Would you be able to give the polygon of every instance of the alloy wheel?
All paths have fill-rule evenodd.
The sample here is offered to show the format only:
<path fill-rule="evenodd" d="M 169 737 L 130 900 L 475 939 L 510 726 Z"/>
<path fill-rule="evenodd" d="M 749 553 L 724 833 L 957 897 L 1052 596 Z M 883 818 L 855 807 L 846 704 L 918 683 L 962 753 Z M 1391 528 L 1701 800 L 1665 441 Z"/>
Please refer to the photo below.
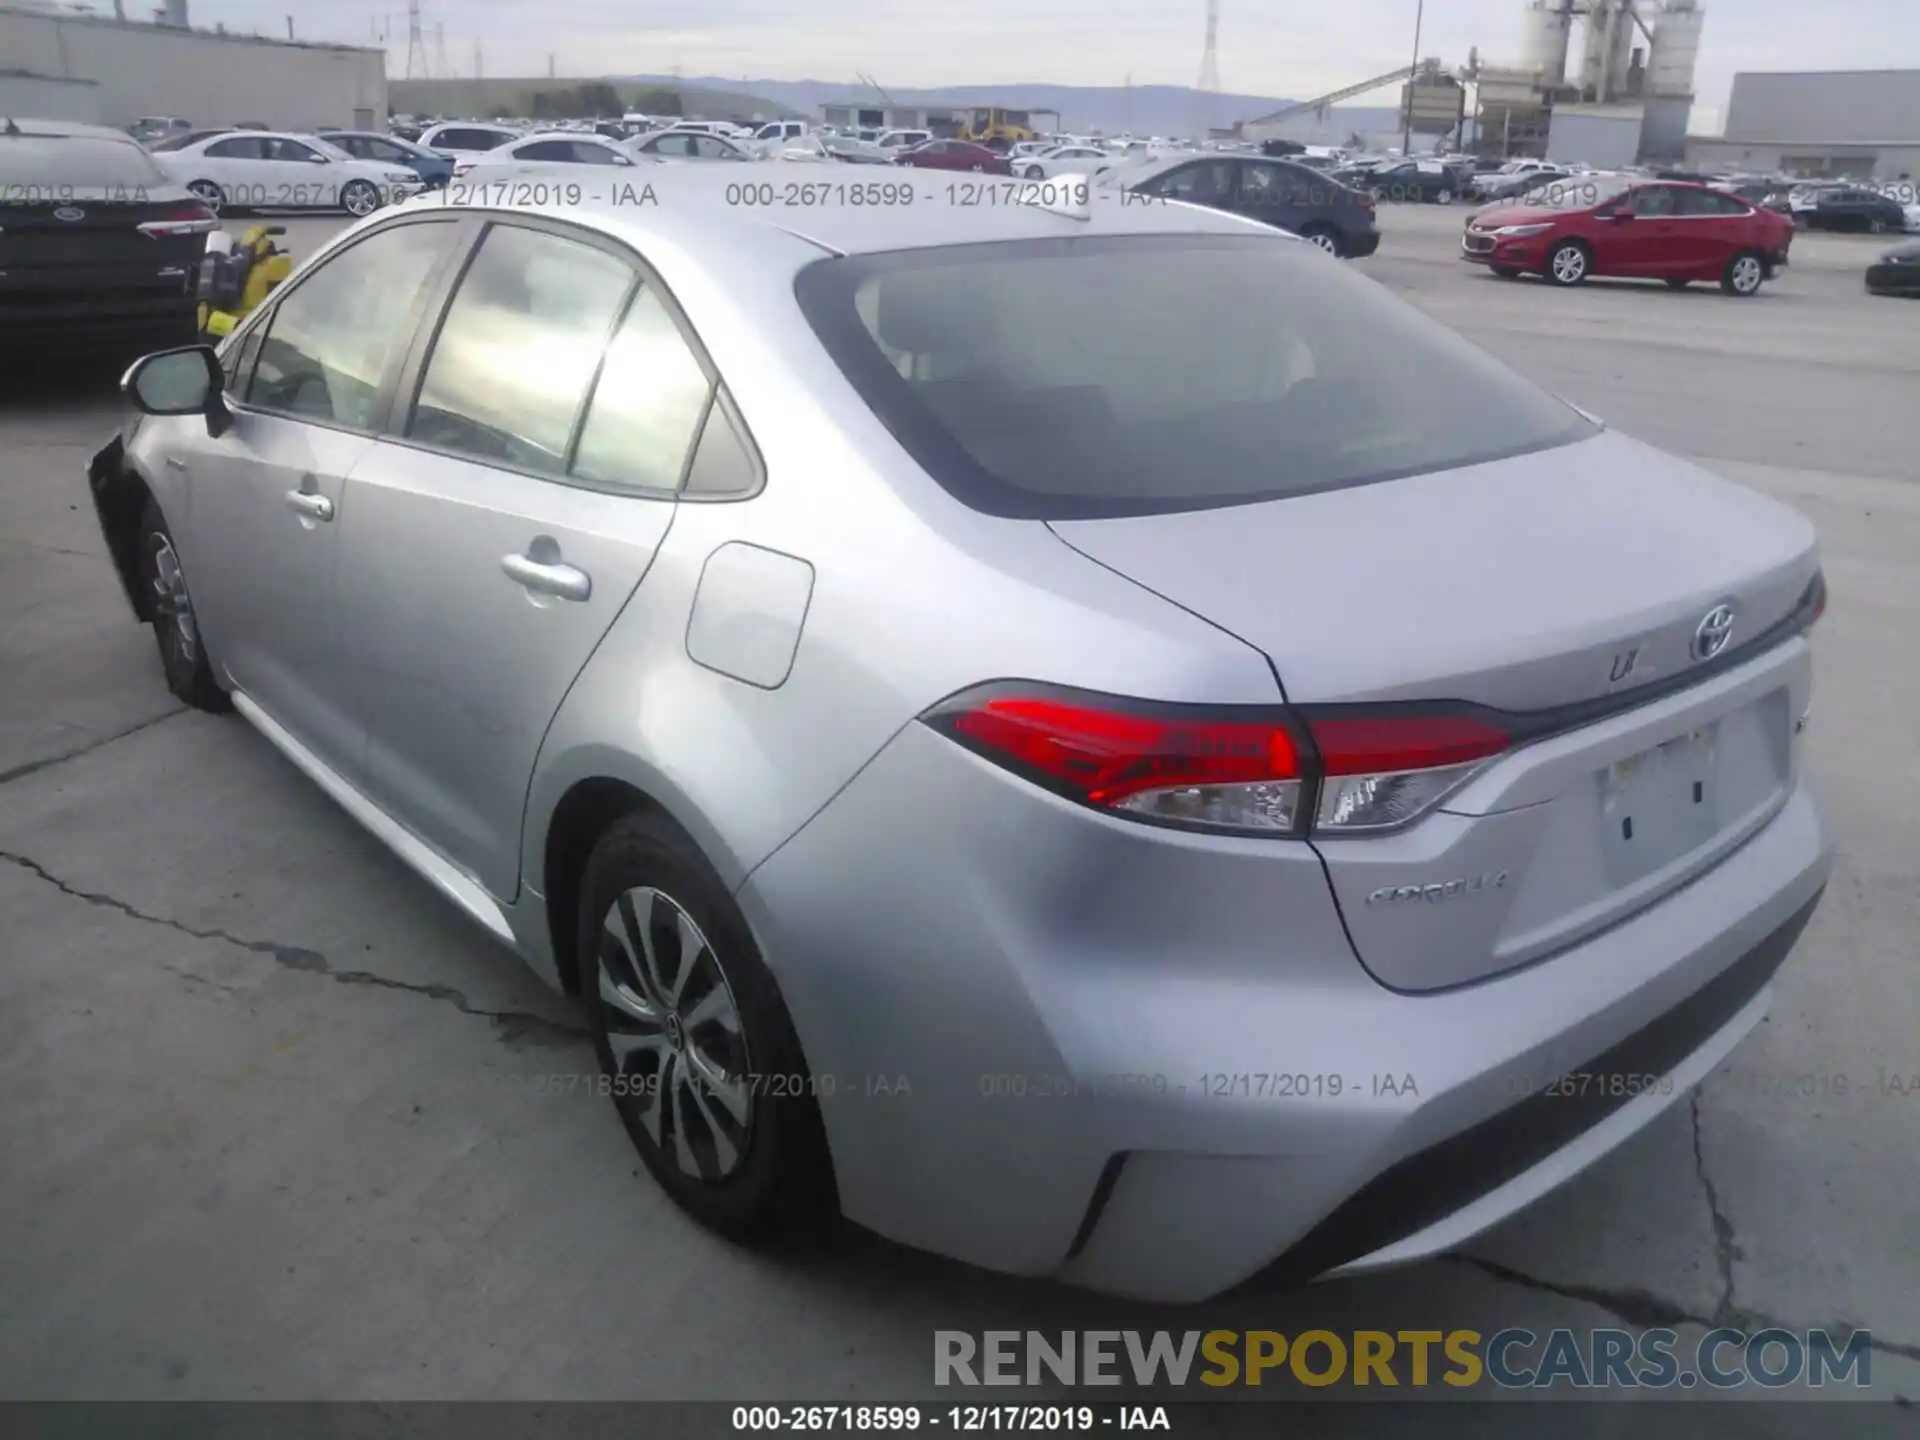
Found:
<path fill-rule="evenodd" d="M 1317 231 L 1308 237 L 1311 243 L 1316 247 L 1330 254 L 1338 254 L 1338 245 L 1336 239 L 1331 233 L 1324 231 Z"/>
<path fill-rule="evenodd" d="M 170 642 L 189 669 L 197 663 L 199 653 L 197 627 L 183 571 L 169 537 L 159 534 L 154 552 L 154 576 L 152 583 L 156 616 L 168 630 Z"/>
<path fill-rule="evenodd" d="M 364 218 L 378 208 L 379 200 L 377 192 L 366 182 L 353 182 L 347 186 L 341 197 L 343 208 L 356 218 Z"/>
<path fill-rule="evenodd" d="M 1572 284 L 1584 277 L 1587 266 L 1585 253 L 1576 246 L 1566 246 L 1554 254 L 1551 262 L 1555 278 L 1563 283 Z"/>
<path fill-rule="evenodd" d="M 648 886 L 623 892 L 605 916 L 599 949 L 597 990 L 615 1070 L 613 1094 L 627 1098 L 652 1142 L 685 1176 L 710 1184 L 722 1182 L 739 1169 L 751 1145 L 754 1117 L 750 1064 L 739 1006 L 717 954 L 692 916 L 668 894 Z"/>
<path fill-rule="evenodd" d="M 188 185 L 187 189 L 217 216 L 221 213 L 224 197 L 221 188 L 213 182 L 197 181 Z"/>

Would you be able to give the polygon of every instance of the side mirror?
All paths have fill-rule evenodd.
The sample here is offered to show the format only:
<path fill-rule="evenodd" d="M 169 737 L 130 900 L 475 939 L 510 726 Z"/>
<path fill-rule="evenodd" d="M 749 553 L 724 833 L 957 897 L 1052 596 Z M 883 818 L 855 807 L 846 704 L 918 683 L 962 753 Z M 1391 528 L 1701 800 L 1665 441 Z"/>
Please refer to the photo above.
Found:
<path fill-rule="evenodd" d="M 124 396 L 143 414 L 157 416 L 204 415 L 211 435 L 223 434 L 232 419 L 222 396 L 224 373 L 215 350 L 206 344 L 152 353 L 133 363 L 120 382 Z"/>

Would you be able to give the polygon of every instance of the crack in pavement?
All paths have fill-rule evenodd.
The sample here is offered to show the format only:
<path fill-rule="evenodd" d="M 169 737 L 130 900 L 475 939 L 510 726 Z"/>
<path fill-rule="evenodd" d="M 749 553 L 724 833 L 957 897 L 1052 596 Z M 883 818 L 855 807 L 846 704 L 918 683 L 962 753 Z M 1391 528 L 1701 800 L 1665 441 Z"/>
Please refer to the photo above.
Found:
<path fill-rule="evenodd" d="M 1697 1088 L 1690 1098 L 1692 1141 L 1697 1175 L 1706 1199 L 1715 1240 L 1715 1261 L 1722 1289 L 1711 1314 L 1697 1314 L 1675 1301 L 1638 1288 L 1613 1288 L 1547 1280 L 1479 1256 L 1459 1253 L 1439 1257 L 1445 1261 L 1519 1287 L 1589 1304 L 1636 1329 L 1675 1328 L 1685 1325 L 1708 1329 L 1733 1328 L 1750 1335 L 1772 1328 L 1800 1332 L 1814 1327 L 1796 1327 L 1779 1318 L 1734 1304 L 1734 1262 L 1744 1257 L 1731 1221 L 1721 1208 L 1718 1192 L 1707 1171 L 1701 1132 L 1700 1092 Z M 1920 1346 L 1876 1337 L 1863 1325 L 1836 1321 L 1823 1328 L 1846 1337 L 1865 1331 L 1872 1351 L 1920 1362 Z"/>
<path fill-rule="evenodd" d="M 89 755 L 116 742 L 154 727 L 166 721 L 189 712 L 190 707 L 180 706 L 106 736 L 74 750 L 20 765 L 0 773 L 0 786 Z"/>
<path fill-rule="evenodd" d="M 1721 1292 L 1713 1317 L 1716 1324 L 1728 1323 L 1743 1317 L 1734 1303 L 1734 1263 L 1745 1257 L 1737 1242 L 1732 1222 L 1722 1210 L 1716 1188 L 1709 1174 L 1704 1153 L 1701 1117 L 1701 1090 L 1697 1087 L 1690 1096 L 1690 1121 L 1696 1173 L 1706 1200 L 1715 1243 L 1715 1260 L 1721 1283 Z"/>
<path fill-rule="evenodd" d="M 139 922 L 164 927 L 198 940 L 222 942 L 267 958 L 286 969 L 322 976 L 336 983 L 400 991 L 451 1005 L 463 1014 L 490 1021 L 500 1042 L 509 1047 L 570 1045 L 587 1037 L 584 1029 L 529 1012 L 487 1010 L 474 1005 L 459 989 L 441 984 L 408 982 L 360 970 L 335 970 L 325 955 L 313 950 L 266 941 L 249 940 L 219 929 L 201 929 L 164 917 L 149 914 L 113 896 L 80 889 L 57 876 L 32 858 L 0 849 L 0 859 L 30 873 L 63 894 L 93 906 L 110 909 Z"/>

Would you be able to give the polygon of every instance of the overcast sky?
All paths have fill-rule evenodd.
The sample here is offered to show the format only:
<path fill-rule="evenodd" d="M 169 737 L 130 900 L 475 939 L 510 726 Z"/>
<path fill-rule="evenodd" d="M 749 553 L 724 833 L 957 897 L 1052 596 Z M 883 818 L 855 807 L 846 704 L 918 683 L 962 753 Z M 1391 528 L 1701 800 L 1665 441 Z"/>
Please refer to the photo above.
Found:
<path fill-rule="evenodd" d="M 563 76 L 653 72 L 852 82 L 861 70 L 888 86 L 1036 82 L 1087 85 L 1196 83 L 1203 47 L 1206 0 L 746 0 L 421 0 L 429 65 L 439 74 L 434 26 L 444 25 L 446 61 L 453 74 L 471 75 L 478 40 L 487 75 L 544 75 L 550 53 Z M 1217 68 L 1225 91 L 1306 99 L 1405 63 L 1412 57 L 1415 0 L 1221 0 Z M 1911 0 L 1706 0 L 1696 131 L 1714 128 L 1737 70 L 1920 67 L 1920 5 Z M 193 23 L 283 33 L 290 10 L 300 37 L 368 43 L 382 22 L 388 27 L 395 75 L 405 60 L 406 0 L 189 0 Z M 1489 63 L 1516 59 L 1520 48 L 1524 0 L 1427 0 L 1420 50 L 1457 67 L 1475 45 Z M 129 0 L 131 14 L 158 0 Z"/>

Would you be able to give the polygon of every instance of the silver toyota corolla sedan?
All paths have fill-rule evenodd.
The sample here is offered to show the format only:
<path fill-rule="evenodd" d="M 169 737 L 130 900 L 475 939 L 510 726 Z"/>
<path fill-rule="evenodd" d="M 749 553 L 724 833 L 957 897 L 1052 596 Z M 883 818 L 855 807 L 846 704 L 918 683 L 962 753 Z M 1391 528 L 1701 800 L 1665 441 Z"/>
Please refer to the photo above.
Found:
<path fill-rule="evenodd" d="M 136 413 L 89 473 L 104 535 L 175 694 L 210 711 L 232 707 L 429 882 L 586 1009 L 613 1100 L 653 1176 L 692 1215 L 738 1238 L 788 1237 L 840 1215 L 891 1238 L 987 1267 L 1156 1300 L 1388 1266 L 1451 1249 L 1578 1173 L 1678 1101 L 1754 1027 L 1828 877 L 1829 841 L 1801 773 L 1813 626 L 1826 602 L 1813 529 L 1791 510 L 1604 428 L 1309 245 L 1260 225 L 1174 203 L 972 204 L 923 176 L 882 203 L 729 204 L 719 190 L 534 207 L 408 204 L 355 225 L 314 257 L 220 348 L 148 356 L 125 381 Z"/>

